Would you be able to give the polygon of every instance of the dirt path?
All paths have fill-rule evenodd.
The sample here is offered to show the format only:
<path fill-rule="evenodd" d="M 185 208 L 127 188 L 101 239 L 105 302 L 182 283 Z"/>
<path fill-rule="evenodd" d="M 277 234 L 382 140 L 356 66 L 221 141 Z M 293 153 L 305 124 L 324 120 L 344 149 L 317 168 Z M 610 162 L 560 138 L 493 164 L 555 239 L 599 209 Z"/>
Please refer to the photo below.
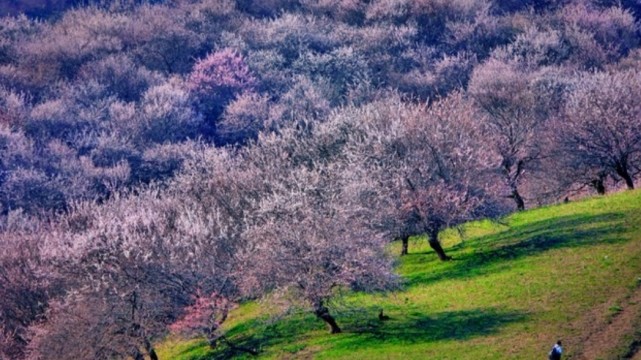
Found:
<path fill-rule="evenodd" d="M 620 302 L 621 310 L 612 318 L 610 322 L 600 321 L 603 324 L 593 324 L 588 328 L 586 336 L 581 340 L 583 347 L 581 351 L 572 356 L 572 360 L 616 359 L 621 359 L 622 352 L 629 346 L 630 339 L 626 337 L 641 329 L 638 328 L 641 323 L 641 287 L 639 287 L 629 296 Z M 641 348 L 637 347 L 632 353 L 628 355 L 627 359 L 637 360 L 641 360 Z M 627 345 L 624 341 L 628 341 Z"/>

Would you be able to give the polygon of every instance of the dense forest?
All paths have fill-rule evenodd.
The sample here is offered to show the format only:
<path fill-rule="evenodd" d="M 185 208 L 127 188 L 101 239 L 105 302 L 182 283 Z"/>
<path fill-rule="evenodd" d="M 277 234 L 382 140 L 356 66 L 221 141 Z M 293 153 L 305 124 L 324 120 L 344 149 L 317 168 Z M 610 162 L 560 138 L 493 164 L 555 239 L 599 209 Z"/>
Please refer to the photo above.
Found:
<path fill-rule="evenodd" d="M 439 243 L 439 231 L 474 219 L 495 218 L 516 210 L 617 189 L 633 189 L 641 170 L 641 5 L 638 1 L 578 0 L 299 0 L 33 1 L 1 2 L 0 8 L 0 116 L 0 359 L 58 359 L 61 352 L 76 359 L 156 358 L 153 343 L 168 332 L 205 333 L 213 347 L 228 342 L 220 326 L 235 303 L 268 296 L 274 302 L 299 303 L 327 323 L 334 334 L 342 330 L 329 309 L 337 289 L 384 291 L 401 285 L 386 247 L 392 241 L 401 240 L 406 254 L 408 237 L 424 233 L 441 261 L 450 259 Z"/>

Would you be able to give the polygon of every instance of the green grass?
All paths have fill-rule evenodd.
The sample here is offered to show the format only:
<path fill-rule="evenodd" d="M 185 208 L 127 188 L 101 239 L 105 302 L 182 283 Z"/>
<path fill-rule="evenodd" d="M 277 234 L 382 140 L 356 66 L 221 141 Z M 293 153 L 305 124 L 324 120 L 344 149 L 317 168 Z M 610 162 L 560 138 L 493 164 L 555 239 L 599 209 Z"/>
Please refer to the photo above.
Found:
<path fill-rule="evenodd" d="M 226 325 L 230 338 L 241 344 L 259 349 L 262 358 L 371 359 L 543 359 L 556 338 L 564 338 L 567 360 L 580 351 L 585 335 L 598 320 L 606 321 L 620 311 L 620 301 L 628 296 L 641 284 L 641 192 L 635 191 L 561 205 L 544 207 L 512 215 L 505 219 L 505 225 L 485 221 L 466 224 L 462 238 L 457 231 L 449 230 L 442 234 L 444 245 L 454 261 L 440 263 L 423 238 L 411 239 L 409 255 L 399 259 L 398 272 L 405 280 L 403 289 L 389 294 L 371 294 L 349 293 L 341 297 L 332 310 L 345 333 L 337 335 L 328 334 L 323 323 L 304 311 L 273 320 L 259 303 L 244 304 L 234 311 Z M 250 357 L 224 348 L 212 352 L 203 340 L 182 341 L 170 338 L 158 345 L 160 358 L 182 360 Z M 392 318 L 388 321 L 379 323 L 377 316 L 380 307 Z M 400 252 L 400 244 L 392 244 L 391 251 Z"/>

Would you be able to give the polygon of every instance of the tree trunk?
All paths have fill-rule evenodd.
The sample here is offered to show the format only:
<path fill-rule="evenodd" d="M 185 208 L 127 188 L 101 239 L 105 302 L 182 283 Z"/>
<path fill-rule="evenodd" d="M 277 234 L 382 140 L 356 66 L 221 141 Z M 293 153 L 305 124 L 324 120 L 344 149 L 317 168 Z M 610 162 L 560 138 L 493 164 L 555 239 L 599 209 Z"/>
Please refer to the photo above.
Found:
<path fill-rule="evenodd" d="M 331 334 L 341 333 L 341 330 L 335 320 L 330 314 L 328 308 L 321 303 L 317 304 L 314 312 L 316 316 L 325 322 L 329 327 Z"/>
<path fill-rule="evenodd" d="M 401 256 L 407 255 L 408 253 L 408 244 L 409 236 L 404 236 L 401 238 L 402 244 Z"/>
<path fill-rule="evenodd" d="M 439 257 L 440 261 L 448 261 L 452 259 L 450 256 L 446 255 L 446 254 L 441 245 L 439 240 L 438 239 L 438 230 L 434 230 L 436 231 L 432 231 L 428 232 L 428 242 L 431 248 L 436 252 Z"/>
<path fill-rule="evenodd" d="M 223 334 L 219 333 L 220 326 L 225 322 L 228 316 L 229 307 L 226 305 L 220 309 L 220 314 L 215 314 L 211 320 L 210 318 L 211 324 L 207 336 L 208 341 L 211 349 L 215 349 L 218 345 L 221 338 L 225 338 Z M 218 320 L 215 315 L 221 315 Z M 222 300 L 222 297 L 218 298 Z"/>
<path fill-rule="evenodd" d="M 209 329 L 209 333 L 207 335 L 208 342 L 211 349 L 216 349 L 218 346 L 220 338 L 220 334 L 217 333 L 218 326 L 214 325 Z"/>
<path fill-rule="evenodd" d="M 633 190 L 634 188 L 634 182 L 626 167 L 620 166 L 622 167 L 617 167 L 617 172 L 624 180 L 629 190 Z"/>
<path fill-rule="evenodd" d="M 156 353 L 154 348 L 152 347 L 149 351 L 148 353 L 150 358 L 150 360 L 159 360 L 157 353 Z"/>
<path fill-rule="evenodd" d="M 223 342 L 231 349 L 234 351 L 248 353 L 252 355 L 258 355 L 258 351 L 257 351 L 253 349 L 238 345 L 237 345 L 230 341 L 224 336 L 221 336 L 219 339 Z"/>
<path fill-rule="evenodd" d="M 517 211 L 521 211 L 525 210 L 525 205 L 524 201 L 517 188 L 515 187 L 514 187 L 510 196 L 515 202 L 517 207 Z"/>
<path fill-rule="evenodd" d="M 149 340 L 145 339 L 144 343 L 145 347 L 145 349 L 147 352 L 149 356 L 150 360 L 159 360 L 158 356 L 153 346 Z"/>
<path fill-rule="evenodd" d="M 598 195 L 604 195 L 606 192 L 606 190 L 603 177 L 602 179 L 600 176 L 598 179 L 592 180 L 591 184 L 597 192 Z"/>
<path fill-rule="evenodd" d="M 235 344 L 226 338 L 223 334 L 219 334 L 217 331 L 219 327 L 217 325 L 213 325 L 210 329 L 209 334 L 207 334 L 208 340 L 209 345 L 211 349 L 216 349 L 220 343 L 225 344 L 234 351 L 243 352 L 248 353 L 252 355 L 258 355 L 258 352 L 256 350 Z"/>
<path fill-rule="evenodd" d="M 144 356 L 139 349 L 135 349 L 132 356 L 134 360 L 145 360 Z"/>

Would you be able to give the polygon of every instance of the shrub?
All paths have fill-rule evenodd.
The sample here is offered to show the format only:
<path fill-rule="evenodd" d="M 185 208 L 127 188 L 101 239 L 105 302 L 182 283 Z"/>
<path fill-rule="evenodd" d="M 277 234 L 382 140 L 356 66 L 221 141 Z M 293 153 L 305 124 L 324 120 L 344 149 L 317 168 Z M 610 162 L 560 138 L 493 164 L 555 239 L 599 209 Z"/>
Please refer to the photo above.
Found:
<path fill-rule="evenodd" d="M 577 4 L 569 5 L 560 11 L 559 16 L 563 21 L 566 27 L 570 28 L 574 27 L 588 33 L 599 45 L 606 53 L 610 61 L 615 60 L 625 55 L 639 44 L 638 30 L 638 26 L 632 14 L 628 11 L 619 7 L 612 7 L 602 10 L 592 8 L 582 2 Z"/>
<path fill-rule="evenodd" d="M 200 116 L 192 110 L 190 94 L 178 79 L 172 79 L 166 83 L 155 86 L 146 91 L 140 105 L 138 142 L 142 144 L 149 142 L 157 143 L 182 141 L 196 136 L 202 128 Z"/>
<path fill-rule="evenodd" d="M 294 84 L 287 93 L 282 96 L 278 103 L 274 105 L 270 111 L 270 124 L 278 128 L 284 124 L 306 120 L 315 120 L 322 119 L 331 111 L 329 95 L 332 89 L 323 82 L 314 82 L 304 76 L 298 76 L 294 78 Z"/>
<path fill-rule="evenodd" d="M 48 177 L 41 171 L 33 169 L 18 169 L 10 173 L 0 188 L 0 197 L 3 199 L 5 211 L 10 210 L 22 209 L 28 213 L 37 213 L 40 209 L 55 210 L 64 210 L 67 205 L 65 197 L 56 179 L 52 179 Z"/>
<path fill-rule="evenodd" d="M 269 102 L 267 96 L 261 95 L 254 93 L 247 93 L 240 96 L 226 107 L 218 127 L 217 132 L 220 139 L 225 143 L 243 143 L 250 139 L 256 138 L 259 132 L 269 126 Z"/>
<path fill-rule="evenodd" d="M 25 97 L 7 89 L 0 87 L 0 123 L 10 127 L 21 127 L 23 124 L 26 117 L 29 112 Z"/>
<path fill-rule="evenodd" d="M 57 99 L 44 102 L 33 107 L 25 124 L 24 128 L 27 135 L 41 144 L 48 142 L 51 139 L 57 139 L 70 142 L 74 140 L 75 135 L 90 127 L 88 123 L 79 121 L 76 110 L 73 103 L 67 100 Z"/>
<path fill-rule="evenodd" d="M 300 0 L 302 6 L 312 13 L 320 17 L 326 16 L 338 21 L 346 22 L 352 24 L 360 24 L 364 21 L 366 4 L 364 2 L 356 0 Z"/>
<path fill-rule="evenodd" d="M 243 92 L 252 91 L 256 86 L 256 80 L 244 60 L 242 56 L 232 49 L 227 48 L 211 54 L 197 62 L 188 78 L 186 85 L 188 89 L 192 92 L 197 100 L 197 104 L 199 108 L 205 115 L 208 121 L 214 123 L 222 112 L 225 106 L 237 96 Z"/>
<path fill-rule="evenodd" d="M 306 75 L 313 80 L 324 79 L 330 87 L 331 91 L 329 99 L 332 106 L 336 106 L 340 104 L 344 103 L 343 99 L 349 87 L 361 80 L 369 77 L 369 68 L 367 60 L 360 54 L 356 53 L 352 47 L 340 47 L 329 52 L 321 54 L 313 52 L 306 52 L 293 64 L 293 68 L 297 73 Z"/>
<path fill-rule="evenodd" d="M 137 63 L 154 70 L 167 74 L 179 73 L 184 74 L 189 72 L 193 65 L 194 59 L 203 55 L 204 49 L 204 34 L 194 31 L 187 25 L 190 20 L 189 15 L 180 8 L 171 7 L 163 5 L 145 5 L 138 8 L 130 18 L 130 32 L 123 38 L 135 46 L 131 52 Z"/>
<path fill-rule="evenodd" d="M 21 47 L 22 63 L 30 67 L 32 72 L 39 74 L 42 82 L 52 82 L 60 78 L 67 79 L 73 79 L 82 65 L 88 61 L 97 59 L 123 50 L 124 45 L 123 39 L 127 30 L 126 26 L 130 20 L 122 14 L 110 14 L 94 8 L 85 8 L 66 12 L 62 19 L 54 24 L 48 24 L 40 31 L 47 36 L 36 37 Z"/>
<path fill-rule="evenodd" d="M 80 71 L 79 81 L 84 82 L 91 81 L 95 81 L 105 87 L 106 96 L 115 96 L 119 99 L 126 102 L 138 101 L 142 95 L 151 85 L 156 85 L 159 81 L 159 76 L 146 69 L 136 66 L 132 60 L 127 56 L 123 54 L 110 56 L 96 62 L 89 63 L 83 66 Z"/>

